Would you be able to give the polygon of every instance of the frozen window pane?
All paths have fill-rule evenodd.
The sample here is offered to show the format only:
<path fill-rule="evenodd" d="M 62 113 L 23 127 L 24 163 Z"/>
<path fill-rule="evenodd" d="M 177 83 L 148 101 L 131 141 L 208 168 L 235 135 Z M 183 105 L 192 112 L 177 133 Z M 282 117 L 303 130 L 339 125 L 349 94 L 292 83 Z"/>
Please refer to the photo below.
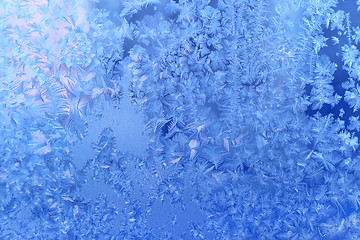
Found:
<path fill-rule="evenodd" d="M 360 239 L 359 222 L 360 191 L 358 182 L 360 154 L 359 145 L 360 73 L 358 1 L 319 0 L 315 1 L 289 0 L 171 0 L 121 1 L 99 0 L 1 0 L 0 9 L 0 239 L 351 239 Z"/>

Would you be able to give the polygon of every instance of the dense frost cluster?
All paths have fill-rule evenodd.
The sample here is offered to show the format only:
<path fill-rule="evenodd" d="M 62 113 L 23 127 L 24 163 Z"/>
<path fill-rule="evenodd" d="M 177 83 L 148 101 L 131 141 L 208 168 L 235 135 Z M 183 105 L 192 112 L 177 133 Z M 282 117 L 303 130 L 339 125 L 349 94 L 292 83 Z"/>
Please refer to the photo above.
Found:
<path fill-rule="evenodd" d="M 360 146 L 360 28 L 359 13 L 348 9 L 360 9 L 360 1 L 320 0 L 96 0 L 1 0 L 0 8 L 0 239 L 360 239 Z M 341 79 L 335 75 L 340 70 L 345 73 Z"/>

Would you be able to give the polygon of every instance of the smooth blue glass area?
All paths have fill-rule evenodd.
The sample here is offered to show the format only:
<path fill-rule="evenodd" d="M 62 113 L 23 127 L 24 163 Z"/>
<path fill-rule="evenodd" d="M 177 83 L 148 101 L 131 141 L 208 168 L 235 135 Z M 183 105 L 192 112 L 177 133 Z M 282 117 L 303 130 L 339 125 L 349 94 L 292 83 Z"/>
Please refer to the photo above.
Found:
<path fill-rule="evenodd" d="M 360 149 L 360 0 L 65 0 L 0 0 L 0 240 L 29 239 L 154 239 L 230 239 L 360 239 Z"/>

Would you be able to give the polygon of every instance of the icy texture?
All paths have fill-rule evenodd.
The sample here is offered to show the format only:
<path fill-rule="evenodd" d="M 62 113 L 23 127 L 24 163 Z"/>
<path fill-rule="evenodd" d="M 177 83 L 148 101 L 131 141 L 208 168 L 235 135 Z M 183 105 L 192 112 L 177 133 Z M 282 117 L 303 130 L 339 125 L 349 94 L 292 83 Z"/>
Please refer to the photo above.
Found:
<path fill-rule="evenodd" d="M 358 15 L 348 9 L 359 9 L 360 1 L 312 0 L 181 0 L 113 1 L 57 0 L 25 1 L 2 0 L 0 6 L 0 154 L 0 239 L 360 239 L 359 137 L 360 87 L 360 35 Z M 336 74 L 342 70 L 347 75 L 340 79 Z"/>

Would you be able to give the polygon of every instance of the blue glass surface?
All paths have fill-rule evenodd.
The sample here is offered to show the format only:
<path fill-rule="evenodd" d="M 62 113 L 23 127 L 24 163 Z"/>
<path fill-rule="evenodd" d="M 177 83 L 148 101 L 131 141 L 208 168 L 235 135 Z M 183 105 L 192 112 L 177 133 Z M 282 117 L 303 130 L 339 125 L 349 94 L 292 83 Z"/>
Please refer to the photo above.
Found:
<path fill-rule="evenodd" d="M 360 152 L 359 148 L 360 126 L 360 0 L 70 0 L 1 0 L 0 8 L 0 239 L 238 239 L 360 239 Z"/>

